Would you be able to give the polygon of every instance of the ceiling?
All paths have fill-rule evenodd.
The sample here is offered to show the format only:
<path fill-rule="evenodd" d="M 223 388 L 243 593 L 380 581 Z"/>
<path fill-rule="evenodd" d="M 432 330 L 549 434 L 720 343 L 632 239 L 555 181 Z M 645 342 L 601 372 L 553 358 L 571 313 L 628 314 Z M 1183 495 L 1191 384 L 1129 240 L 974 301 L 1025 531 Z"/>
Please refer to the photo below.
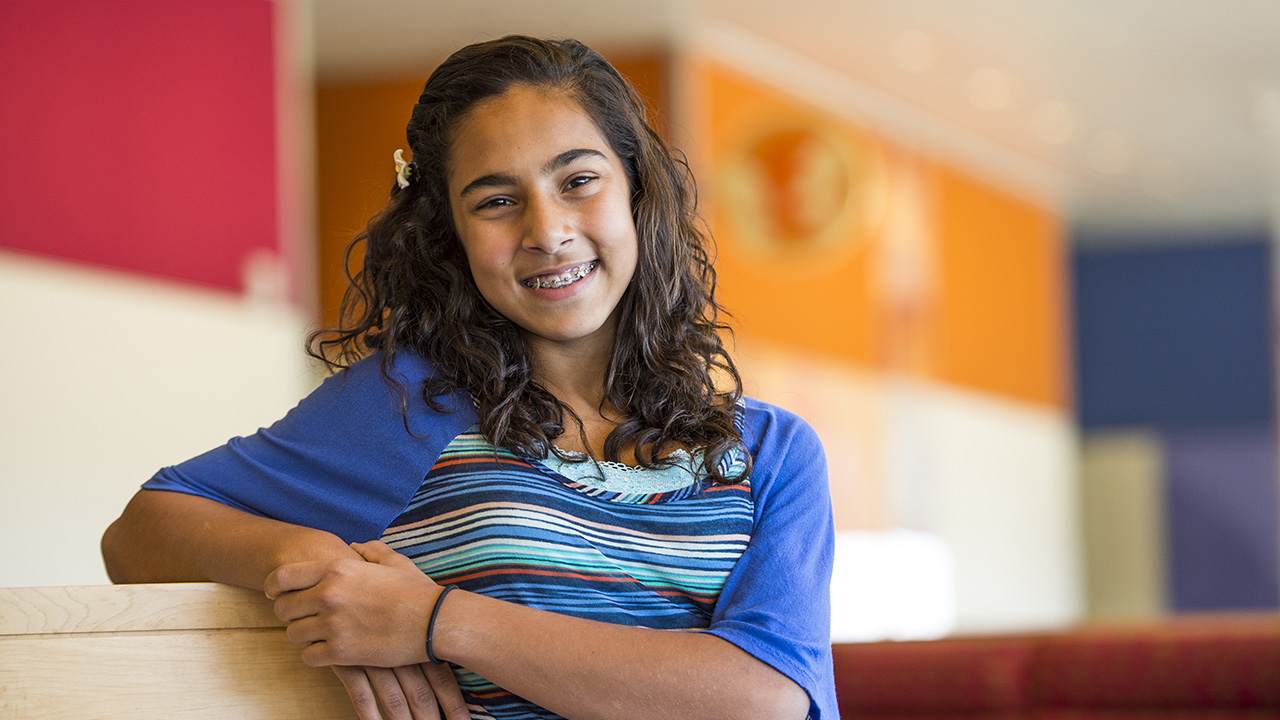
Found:
<path fill-rule="evenodd" d="M 1280 0 L 756 0 L 591 0 L 532 1 L 506 0 L 312 0 L 317 77 L 322 84 L 386 76 L 424 78 L 438 61 L 462 44 L 508 33 L 576 37 L 606 50 L 701 42 L 709 35 L 690 28 L 712 28 L 848 80 L 849 87 L 879 95 L 1062 180 L 1062 201 L 1078 229 L 1165 236 L 1261 226 L 1280 217 Z"/>

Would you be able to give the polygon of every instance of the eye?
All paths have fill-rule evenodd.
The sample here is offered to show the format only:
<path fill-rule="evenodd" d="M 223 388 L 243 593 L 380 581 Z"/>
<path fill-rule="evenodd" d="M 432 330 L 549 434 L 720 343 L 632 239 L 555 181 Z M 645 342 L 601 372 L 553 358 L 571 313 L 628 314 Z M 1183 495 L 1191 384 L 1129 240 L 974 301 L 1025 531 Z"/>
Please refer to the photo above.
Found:
<path fill-rule="evenodd" d="M 565 190 L 571 190 L 579 188 L 589 184 L 598 178 L 594 175 L 586 174 L 572 176 L 565 184 Z"/>
<path fill-rule="evenodd" d="M 476 206 L 476 210 L 482 210 L 505 207 L 514 205 L 514 203 L 510 198 L 503 196 L 499 196 L 486 199 Z"/>

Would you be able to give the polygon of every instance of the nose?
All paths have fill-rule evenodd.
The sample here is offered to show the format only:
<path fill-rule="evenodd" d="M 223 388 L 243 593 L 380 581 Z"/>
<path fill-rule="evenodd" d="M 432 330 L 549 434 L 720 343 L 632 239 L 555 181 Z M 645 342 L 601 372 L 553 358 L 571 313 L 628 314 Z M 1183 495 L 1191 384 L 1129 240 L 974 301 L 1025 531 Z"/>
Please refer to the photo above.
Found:
<path fill-rule="evenodd" d="M 553 254 L 573 240 L 574 233 L 571 214 L 553 199 L 531 198 L 526 207 L 526 229 L 523 244 L 524 249 Z"/>

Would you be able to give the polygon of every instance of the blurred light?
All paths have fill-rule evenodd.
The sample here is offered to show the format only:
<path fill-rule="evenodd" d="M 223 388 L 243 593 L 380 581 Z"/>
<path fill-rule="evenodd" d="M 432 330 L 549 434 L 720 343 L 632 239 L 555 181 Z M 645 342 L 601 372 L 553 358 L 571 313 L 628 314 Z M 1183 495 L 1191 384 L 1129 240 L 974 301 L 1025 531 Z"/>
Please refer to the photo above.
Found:
<path fill-rule="evenodd" d="M 1031 130 L 1035 138 L 1043 143 L 1057 145 L 1064 144 L 1070 141 L 1075 133 L 1075 119 L 1071 109 L 1061 102 L 1053 101 L 1046 101 L 1038 104 L 1032 109 L 1030 117 Z"/>
<path fill-rule="evenodd" d="M 932 36 L 917 30 L 908 30 L 899 33 L 893 42 L 892 52 L 896 64 L 905 71 L 918 74 L 926 72 L 933 68 L 936 63 L 938 55 L 938 47 Z"/>
<path fill-rule="evenodd" d="M 1129 142 L 1124 136 L 1114 131 L 1100 131 L 1091 138 L 1087 150 L 1088 163 L 1098 172 L 1106 174 L 1121 174 L 1126 172 L 1131 168 L 1133 160 L 1133 152 Z"/>
<path fill-rule="evenodd" d="M 941 538 L 928 533 L 900 529 L 883 532 L 837 532 L 831 592 L 832 602 L 832 642 L 866 642 L 882 640 L 912 640 L 935 639 L 950 634 L 956 626 L 957 605 L 950 548 Z"/>
<path fill-rule="evenodd" d="M 246 300 L 252 305 L 278 305 L 287 301 L 289 294 L 289 273 L 287 265 L 276 252 L 265 248 L 255 248 L 246 255 L 241 265 L 241 277 L 243 290 Z"/>
<path fill-rule="evenodd" d="M 1164 157 L 1158 157 L 1150 160 L 1143 168 L 1140 180 L 1143 188 L 1147 195 L 1158 200 L 1173 200 L 1180 194 L 1183 188 L 1183 177 L 1179 166 L 1171 159 Z"/>
<path fill-rule="evenodd" d="M 983 67 L 975 70 L 969 76 L 966 88 L 966 93 L 970 103 L 978 109 L 990 111 L 1001 109 L 1009 104 L 1012 94 L 1012 86 L 1008 73 L 998 68 Z"/>

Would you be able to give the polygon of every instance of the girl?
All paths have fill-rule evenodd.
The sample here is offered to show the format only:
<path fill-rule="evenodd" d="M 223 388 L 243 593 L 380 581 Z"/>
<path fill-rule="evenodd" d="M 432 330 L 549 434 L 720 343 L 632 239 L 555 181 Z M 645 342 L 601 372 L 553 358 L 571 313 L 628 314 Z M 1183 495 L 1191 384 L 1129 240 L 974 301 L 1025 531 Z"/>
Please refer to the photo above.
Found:
<path fill-rule="evenodd" d="M 104 535 L 103 551 L 111 578 L 117 582 L 211 580 L 265 589 L 308 665 L 333 665 L 362 717 L 449 718 L 837 718 L 831 674 L 828 592 L 833 532 L 824 456 L 812 429 L 786 411 L 743 397 L 738 372 L 721 344 L 708 242 L 698 228 L 688 170 L 647 124 L 637 95 L 604 59 L 580 43 L 513 36 L 465 47 L 442 64 L 429 79 L 406 128 L 413 163 L 400 163 L 388 206 L 366 229 L 364 263 L 344 302 L 342 328 L 312 338 L 311 353 L 342 369 L 275 425 L 155 475 Z"/>

